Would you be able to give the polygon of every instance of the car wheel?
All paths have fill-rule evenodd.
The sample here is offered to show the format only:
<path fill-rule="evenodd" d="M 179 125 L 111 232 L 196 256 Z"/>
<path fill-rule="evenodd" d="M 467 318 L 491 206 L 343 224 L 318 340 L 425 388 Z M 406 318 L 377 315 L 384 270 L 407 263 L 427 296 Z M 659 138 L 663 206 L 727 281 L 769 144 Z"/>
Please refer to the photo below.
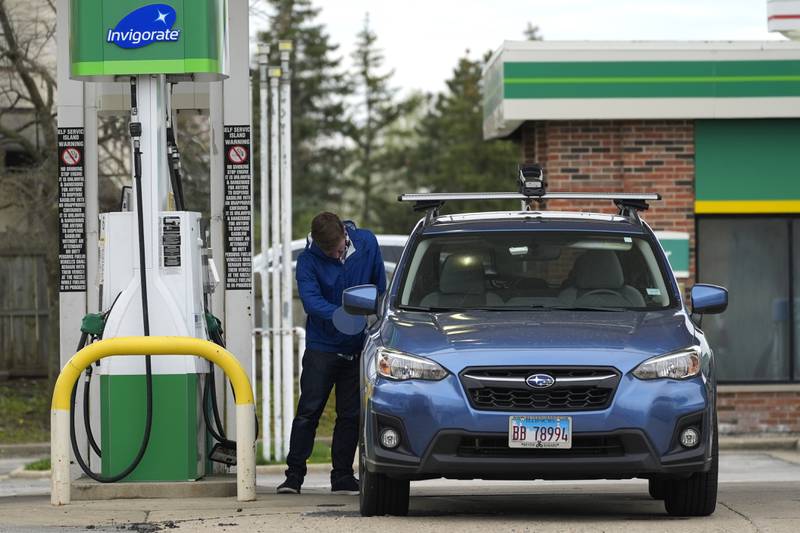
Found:
<path fill-rule="evenodd" d="M 648 490 L 651 497 L 656 500 L 664 500 L 665 484 L 665 480 L 657 478 L 650 478 L 648 484 Z"/>
<path fill-rule="evenodd" d="M 712 460 L 711 467 L 708 472 L 698 472 L 685 479 L 667 480 L 664 489 L 664 502 L 667 513 L 674 516 L 707 516 L 713 513 L 716 507 L 718 483 L 718 456 L 719 452 L 716 413 L 712 429 L 714 433 L 712 439 Z"/>
<path fill-rule="evenodd" d="M 390 515 L 403 516 L 407 515 L 409 504 L 410 481 L 393 479 L 383 474 L 369 472 L 366 466 L 366 461 L 363 447 L 360 447 L 359 459 L 360 491 L 359 501 L 360 505 L 360 512 L 362 516 L 375 516 Z"/>

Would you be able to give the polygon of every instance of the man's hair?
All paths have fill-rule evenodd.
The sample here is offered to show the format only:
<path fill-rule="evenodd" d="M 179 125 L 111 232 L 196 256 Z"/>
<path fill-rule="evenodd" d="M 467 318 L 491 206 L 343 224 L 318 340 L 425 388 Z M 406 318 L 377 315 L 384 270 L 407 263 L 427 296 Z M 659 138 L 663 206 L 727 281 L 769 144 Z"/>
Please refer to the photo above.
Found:
<path fill-rule="evenodd" d="M 320 249 L 327 252 L 333 250 L 340 242 L 345 235 L 345 229 L 343 223 L 336 214 L 328 212 L 322 212 L 315 216 L 311 224 L 311 235 L 312 239 Z"/>

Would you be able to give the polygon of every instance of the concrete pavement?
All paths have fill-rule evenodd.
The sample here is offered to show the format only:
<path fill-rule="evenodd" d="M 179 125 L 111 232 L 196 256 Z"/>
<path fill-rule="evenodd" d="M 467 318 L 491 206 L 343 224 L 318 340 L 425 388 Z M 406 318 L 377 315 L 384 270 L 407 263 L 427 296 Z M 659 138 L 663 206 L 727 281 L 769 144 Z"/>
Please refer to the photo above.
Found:
<path fill-rule="evenodd" d="M 358 515 L 357 497 L 330 495 L 326 472 L 311 473 L 300 496 L 275 495 L 273 491 L 282 478 L 278 473 L 259 477 L 258 501 L 242 504 L 231 498 L 164 500 L 149 499 L 78 502 L 59 508 L 49 506 L 47 480 L 30 480 L 20 495 L 10 496 L 11 491 L 2 489 L 11 479 L 0 482 L 0 526 L 0 531 L 156 531 L 177 529 L 184 531 L 412 531 L 416 533 L 431 531 L 469 532 L 554 530 L 561 531 L 709 531 L 800 531 L 800 453 L 787 452 L 728 452 L 721 455 L 720 493 L 717 511 L 711 517 L 699 519 L 675 519 L 665 515 L 662 502 L 652 500 L 647 494 L 646 482 L 639 480 L 618 481 L 500 482 L 435 480 L 413 483 L 409 517 L 378 517 L 365 519 Z"/>

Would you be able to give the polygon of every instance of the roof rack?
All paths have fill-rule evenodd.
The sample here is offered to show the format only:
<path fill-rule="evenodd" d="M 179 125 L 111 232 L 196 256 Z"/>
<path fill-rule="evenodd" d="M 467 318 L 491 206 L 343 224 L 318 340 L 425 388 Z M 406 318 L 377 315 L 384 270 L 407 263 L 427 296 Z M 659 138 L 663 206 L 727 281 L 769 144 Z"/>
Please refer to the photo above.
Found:
<path fill-rule="evenodd" d="M 414 202 L 414 211 L 426 211 L 424 225 L 429 225 L 438 215 L 440 209 L 446 201 L 487 200 L 521 200 L 525 210 L 532 210 L 532 205 L 535 201 L 542 209 L 547 199 L 576 200 L 612 200 L 619 210 L 619 215 L 640 223 L 639 212 L 650 208 L 646 201 L 662 199 L 658 193 L 606 193 L 564 192 L 548 193 L 543 168 L 538 164 L 519 165 L 517 182 L 518 192 L 429 193 L 414 193 L 399 195 L 398 200 L 402 202 Z"/>
<path fill-rule="evenodd" d="M 429 224 L 438 216 L 440 208 L 448 201 L 489 200 L 519 200 L 526 203 L 526 207 L 530 210 L 532 202 L 540 202 L 548 200 L 610 200 L 618 207 L 620 215 L 638 222 L 640 221 L 639 212 L 649 209 L 648 201 L 661 200 L 660 194 L 654 193 L 599 193 L 577 192 L 550 192 L 538 194 L 525 194 L 518 192 L 468 192 L 464 193 L 412 193 L 400 195 L 397 199 L 402 202 L 414 202 L 414 211 L 426 211 L 425 225 Z"/>

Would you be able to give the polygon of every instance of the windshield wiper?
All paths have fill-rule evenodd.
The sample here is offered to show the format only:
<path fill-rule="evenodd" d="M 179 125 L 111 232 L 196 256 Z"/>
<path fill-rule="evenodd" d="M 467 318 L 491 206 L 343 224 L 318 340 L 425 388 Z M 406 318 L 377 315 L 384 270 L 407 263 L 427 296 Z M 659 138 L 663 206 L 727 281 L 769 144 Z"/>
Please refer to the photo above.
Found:
<path fill-rule="evenodd" d="M 408 311 L 429 312 L 447 312 L 460 311 L 455 309 L 450 308 L 438 307 L 431 307 L 409 306 L 398 307 L 402 310 Z"/>
<path fill-rule="evenodd" d="M 588 306 L 551 306 L 550 308 L 555 310 L 576 311 L 589 311 L 612 312 L 622 312 L 628 309 L 621 307 L 610 307 Z"/>
<path fill-rule="evenodd" d="M 451 312 L 490 311 L 549 311 L 553 310 L 576 311 L 624 312 L 628 309 L 619 307 L 570 306 L 529 305 L 531 306 L 495 306 L 475 307 L 453 308 L 435 307 L 403 306 L 399 308 L 407 311 L 430 312 L 438 313 Z"/>
<path fill-rule="evenodd" d="M 476 307 L 464 308 L 464 311 L 533 311 L 548 311 L 552 309 L 552 306 L 535 305 L 530 306 L 498 306 Z"/>

